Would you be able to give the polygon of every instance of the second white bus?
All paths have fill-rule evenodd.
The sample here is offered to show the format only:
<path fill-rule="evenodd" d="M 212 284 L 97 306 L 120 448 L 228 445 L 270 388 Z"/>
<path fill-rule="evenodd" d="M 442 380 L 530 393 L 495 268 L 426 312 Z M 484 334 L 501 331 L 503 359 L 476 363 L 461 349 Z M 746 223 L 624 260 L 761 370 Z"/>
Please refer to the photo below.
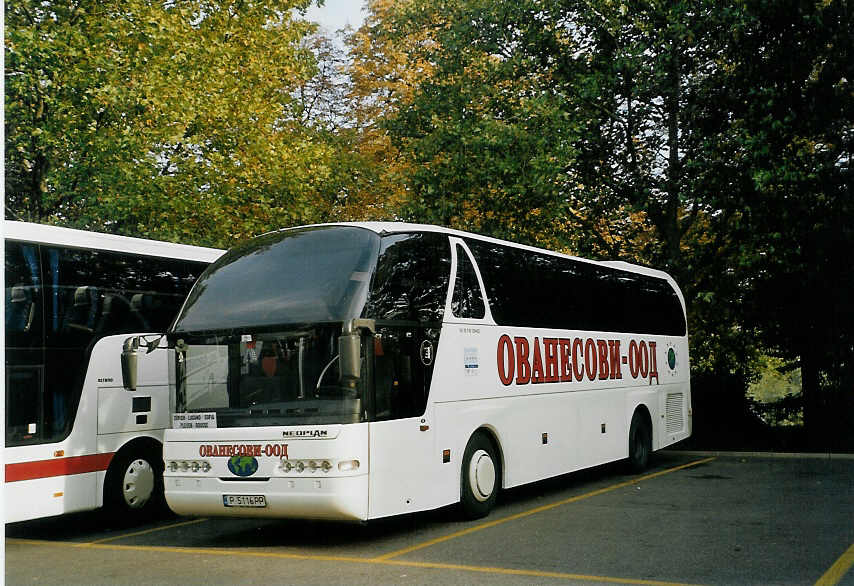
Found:
<path fill-rule="evenodd" d="M 162 503 L 162 434 L 170 422 L 165 353 L 154 353 L 139 373 L 139 386 L 132 391 L 122 388 L 122 373 L 115 358 L 129 334 L 136 332 L 161 332 L 169 326 L 199 274 L 224 251 L 29 223 L 4 221 L 5 303 L 5 447 L 3 453 L 5 522 L 15 522 L 107 506 L 115 520 L 131 522 L 150 516 Z"/>
<path fill-rule="evenodd" d="M 675 281 L 663 272 L 621 263 L 600 263 L 434 226 L 387 223 L 308 226 L 265 234 L 227 253 L 199 278 L 169 335 L 173 427 L 164 434 L 165 494 L 169 506 L 179 514 L 365 520 L 435 508 L 459 502 L 469 517 L 485 516 L 493 506 L 499 490 L 626 458 L 637 471 L 645 468 L 650 452 L 687 438 L 691 432 L 688 345 L 684 301 Z"/>

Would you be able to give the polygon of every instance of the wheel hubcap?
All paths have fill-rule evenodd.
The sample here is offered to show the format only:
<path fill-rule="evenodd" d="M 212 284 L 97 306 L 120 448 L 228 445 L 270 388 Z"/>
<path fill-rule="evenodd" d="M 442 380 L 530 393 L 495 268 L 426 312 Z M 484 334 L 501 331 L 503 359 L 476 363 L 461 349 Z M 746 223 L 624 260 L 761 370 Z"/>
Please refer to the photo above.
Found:
<path fill-rule="evenodd" d="M 122 493 L 126 504 L 132 509 L 138 509 L 143 507 L 148 501 L 153 493 L 155 482 L 155 473 L 150 463 L 143 459 L 135 459 L 129 465 L 124 474 L 122 489 Z"/>
<path fill-rule="evenodd" d="M 495 486 L 496 476 L 496 472 L 494 462 L 488 453 L 483 450 L 477 450 L 471 459 L 469 467 L 469 484 L 473 495 L 478 501 L 482 502 L 488 500 L 492 494 Z"/>

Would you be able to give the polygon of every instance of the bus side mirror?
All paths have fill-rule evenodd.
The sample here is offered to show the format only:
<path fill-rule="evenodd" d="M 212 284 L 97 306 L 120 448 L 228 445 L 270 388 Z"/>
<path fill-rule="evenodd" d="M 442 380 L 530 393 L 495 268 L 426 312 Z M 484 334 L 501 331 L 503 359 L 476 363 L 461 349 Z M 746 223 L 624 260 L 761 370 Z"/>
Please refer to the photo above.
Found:
<path fill-rule="evenodd" d="M 139 345 L 139 337 L 135 336 L 126 339 L 123 346 L 123 350 L 121 355 L 122 375 L 124 389 L 135 391 L 137 387 L 138 355 Z"/>
<path fill-rule="evenodd" d="M 354 319 L 345 323 L 342 334 L 338 339 L 340 381 L 344 384 L 352 386 L 361 378 L 361 357 L 362 330 L 367 330 L 371 333 L 375 332 L 375 320 L 363 319 Z"/>
<path fill-rule="evenodd" d="M 342 383 L 349 383 L 359 380 L 361 372 L 360 368 L 361 364 L 361 336 L 357 332 L 340 336 L 338 340 L 340 376 Z"/>

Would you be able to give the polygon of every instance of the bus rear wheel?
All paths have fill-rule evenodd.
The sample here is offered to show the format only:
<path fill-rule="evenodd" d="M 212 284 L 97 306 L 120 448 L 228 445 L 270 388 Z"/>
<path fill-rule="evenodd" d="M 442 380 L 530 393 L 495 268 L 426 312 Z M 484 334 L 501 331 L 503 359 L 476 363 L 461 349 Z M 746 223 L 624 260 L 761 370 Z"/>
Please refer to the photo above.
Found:
<path fill-rule="evenodd" d="M 629 446 L 629 455 L 628 462 L 630 470 L 635 473 L 639 473 L 645 470 L 648 466 L 652 447 L 652 440 L 650 427 L 646 417 L 639 411 L 635 412 L 631 421 L 628 440 Z"/>
<path fill-rule="evenodd" d="M 500 466 L 493 443 L 482 433 L 477 433 L 469 440 L 464 453 L 461 474 L 461 494 L 460 501 L 464 514 L 471 519 L 482 518 L 489 514 L 496 501 L 500 477 Z"/>
<path fill-rule="evenodd" d="M 133 525 L 157 517 L 163 509 L 163 472 L 162 459 L 156 451 L 150 448 L 125 450 L 119 453 L 111 464 L 105 479 L 104 490 L 104 506 L 105 512 L 112 523 L 120 525 Z"/>

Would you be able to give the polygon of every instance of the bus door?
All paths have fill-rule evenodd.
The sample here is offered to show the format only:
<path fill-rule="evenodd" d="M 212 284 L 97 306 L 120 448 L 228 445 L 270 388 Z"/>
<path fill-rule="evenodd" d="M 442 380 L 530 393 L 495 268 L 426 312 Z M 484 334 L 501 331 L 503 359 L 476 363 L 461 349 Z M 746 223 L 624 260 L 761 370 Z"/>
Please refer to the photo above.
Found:
<path fill-rule="evenodd" d="M 432 413 L 427 400 L 439 330 L 416 326 L 378 327 L 374 338 L 374 396 L 370 440 L 370 517 L 377 517 L 427 509 L 436 506 L 432 499 L 431 480 L 434 476 L 434 466 L 441 465 L 441 456 L 436 455 Z"/>

